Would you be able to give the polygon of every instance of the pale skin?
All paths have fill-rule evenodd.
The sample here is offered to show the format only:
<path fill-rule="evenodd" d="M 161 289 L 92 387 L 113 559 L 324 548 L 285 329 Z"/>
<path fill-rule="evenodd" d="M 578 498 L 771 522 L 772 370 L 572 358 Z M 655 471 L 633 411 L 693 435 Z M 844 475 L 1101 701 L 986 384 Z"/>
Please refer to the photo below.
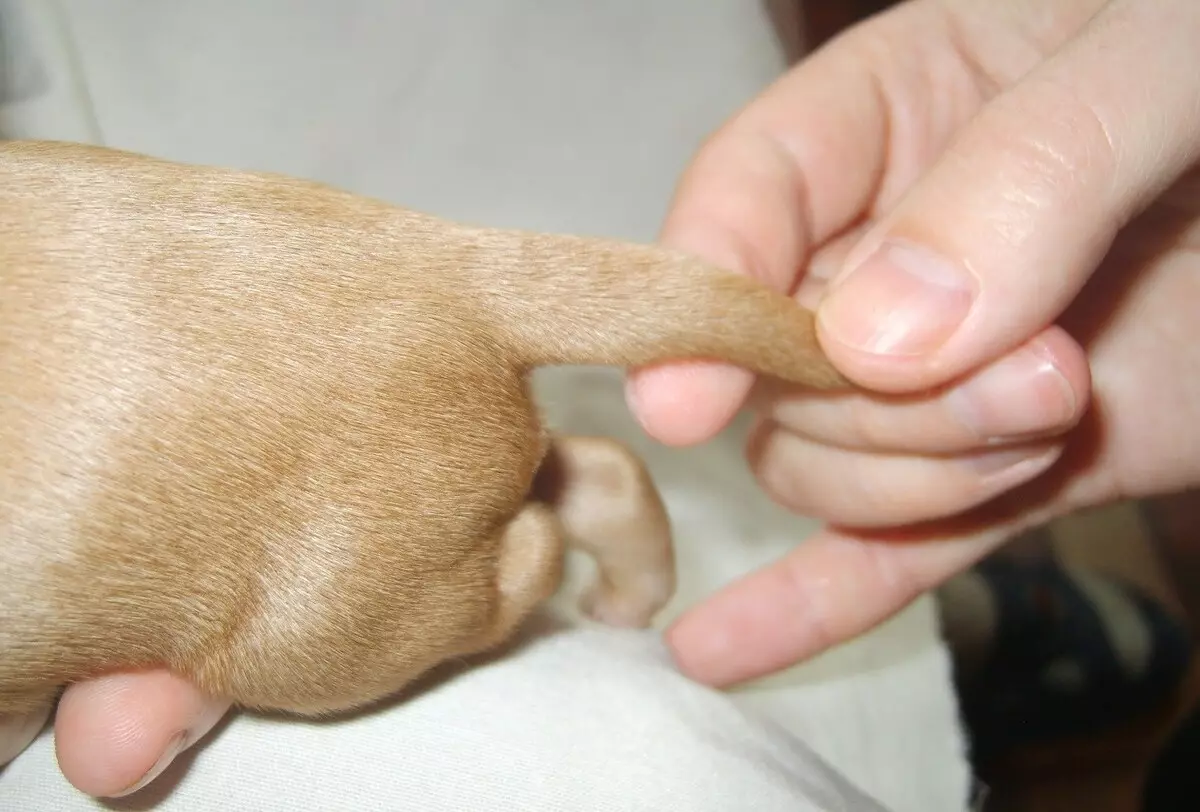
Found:
<path fill-rule="evenodd" d="M 726 588 L 677 620 L 667 639 L 682 670 L 700 681 L 724 686 L 783 668 L 875 626 L 926 590 L 981 559 L 1021 529 L 1084 506 L 1200 484 L 1200 344 L 1194 310 L 1200 295 L 1200 62 L 1200 6 L 1190 0 L 913 0 L 833 41 L 762 93 L 705 144 L 681 182 L 662 236 L 666 242 L 760 278 L 817 308 L 822 346 L 840 370 L 868 392 L 841 396 L 758 390 L 750 401 L 763 421 L 748 458 L 764 487 L 782 504 L 830 524 L 787 558 Z M 228 710 L 167 673 L 118 675 L 69 688 L 55 716 L 56 745 L 64 775 L 82 791 L 99 797 L 123 794 L 162 771 L 171 743 L 193 744 Z M 748 399 L 752 376 L 727 367 L 694 365 L 639 371 L 630 380 L 630 405 L 649 433 L 664 443 L 686 445 L 713 436 Z M 942 296 L 921 300 L 913 274 L 939 281 Z M 901 246 L 883 253 L 900 274 L 869 258 L 884 244 Z"/>

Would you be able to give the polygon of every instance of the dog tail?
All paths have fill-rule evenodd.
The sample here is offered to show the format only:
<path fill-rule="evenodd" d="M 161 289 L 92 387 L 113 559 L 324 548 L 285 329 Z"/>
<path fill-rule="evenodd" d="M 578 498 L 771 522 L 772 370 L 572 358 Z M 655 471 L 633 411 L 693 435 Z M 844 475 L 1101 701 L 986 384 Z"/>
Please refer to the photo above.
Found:
<path fill-rule="evenodd" d="M 472 279 L 498 319 L 520 362 L 528 366 L 591 365 L 634 367 L 681 360 L 717 360 L 796 384 L 825 389 L 849 385 L 822 352 L 816 336 L 813 314 L 790 299 L 752 280 L 681 253 L 662 248 L 601 239 L 505 231 L 478 231 Z"/>

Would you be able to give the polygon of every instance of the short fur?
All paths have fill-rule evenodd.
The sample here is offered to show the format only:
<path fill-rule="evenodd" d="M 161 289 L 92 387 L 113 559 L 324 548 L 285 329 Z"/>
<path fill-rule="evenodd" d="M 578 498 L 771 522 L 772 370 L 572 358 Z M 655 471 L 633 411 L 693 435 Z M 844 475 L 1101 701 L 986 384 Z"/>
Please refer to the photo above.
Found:
<path fill-rule="evenodd" d="M 46 142 L 0 144 L 0 675 L 0 714 L 42 710 L 62 685 L 111 670 L 166 665 L 208 691 L 251 707 L 315 714 L 354 708 L 390 694 L 440 662 L 496 646 L 558 585 L 564 532 L 598 557 L 602 577 L 591 610 L 608 622 L 644 626 L 672 594 L 673 565 L 667 516 L 641 463 L 612 440 L 548 437 L 531 400 L 526 376 L 536 366 L 562 364 L 642 365 L 684 358 L 720 359 L 793 382 L 825 387 L 844 383 L 818 350 L 810 312 L 749 280 L 666 249 L 585 238 L 467 227 L 313 183 L 279 176 L 186 165 L 103 148 Z"/>

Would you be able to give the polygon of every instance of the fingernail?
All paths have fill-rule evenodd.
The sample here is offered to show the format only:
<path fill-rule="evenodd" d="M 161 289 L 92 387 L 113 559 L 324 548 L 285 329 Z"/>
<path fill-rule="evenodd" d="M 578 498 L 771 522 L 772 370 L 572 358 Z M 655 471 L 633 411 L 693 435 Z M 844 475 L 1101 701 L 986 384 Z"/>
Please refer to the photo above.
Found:
<path fill-rule="evenodd" d="M 946 399 L 951 410 L 979 438 L 988 442 L 1001 442 L 1043 434 L 1069 425 L 1075 416 L 1077 401 L 1075 393 L 1049 353 L 1039 343 L 1021 349 L 993 365 L 962 387 L 953 391 Z"/>
<path fill-rule="evenodd" d="M 168 743 L 163 753 L 159 759 L 134 785 L 110 797 L 118 798 L 133 794 L 144 788 L 161 775 L 161 774 L 173 761 L 185 747 L 187 740 L 187 732 L 177 733 Z"/>
<path fill-rule="evenodd" d="M 967 270 L 947 261 L 920 247 L 896 243 L 886 243 L 847 276 L 835 283 L 818 310 L 818 318 L 826 336 L 854 349 L 878 355 L 910 356 L 930 353 L 944 344 L 967 316 L 977 294 L 977 280 Z"/>
<path fill-rule="evenodd" d="M 1036 446 L 1029 448 L 1017 448 L 1000 450 L 974 455 L 966 459 L 966 463 L 975 474 L 987 480 L 993 480 L 999 478 L 1011 479 L 1015 482 L 1030 478 L 1046 468 L 1056 459 L 1059 452 L 1059 447 Z"/>

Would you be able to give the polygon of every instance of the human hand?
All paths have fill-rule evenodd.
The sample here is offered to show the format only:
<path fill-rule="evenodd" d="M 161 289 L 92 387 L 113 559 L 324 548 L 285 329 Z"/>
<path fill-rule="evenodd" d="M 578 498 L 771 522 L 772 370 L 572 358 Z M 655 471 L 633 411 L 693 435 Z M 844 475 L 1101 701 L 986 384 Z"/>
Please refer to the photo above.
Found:
<path fill-rule="evenodd" d="M 1187 372 L 1200 366 L 1200 333 L 1192 311 L 1200 291 L 1200 194 L 1193 169 L 1200 151 L 1200 71 L 1193 46 L 1200 34 L 1200 6 L 1188 0 L 1017 0 L 913 0 L 837 38 L 762 94 L 706 144 L 685 174 L 663 232 L 664 241 L 750 274 L 818 309 L 819 336 L 829 357 L 863 392 L 837 396 L 759 389 L 751 401 L 762 417 L 748 454 L 761 483 L 782 504 L 831 524 L 785 559 L 726 588 L 676 621 L 667 636 L 682 669 L 699 680 L 723 686 L 774 671 L 863 632 L 1023 529 L 1080 507 L 1182 487 L 1198 480 L 1200 396 Z M 665 443 L 689 444 L 713 436 L 747 400 L 752 378 L 741 371 L 709 364 L 638 371 L 630 380 L 630 404 L 649 433 Z"/>
<path fill-rule="evenodd" d="M 68 687 L 55 711 L 54 732 L 58 762 L 66 778 L 80 791 L 97 797 L 118 797 L 139 790 L 163 772 L 173 759 L 208 733 L 229 709 L 229 702 L 206 697 L 184 680 L 165 671 L 113 675 Z M 23 720 L 0 720 L 0 767 L 20 753 L 41 729 L 44 716 Z"/>

